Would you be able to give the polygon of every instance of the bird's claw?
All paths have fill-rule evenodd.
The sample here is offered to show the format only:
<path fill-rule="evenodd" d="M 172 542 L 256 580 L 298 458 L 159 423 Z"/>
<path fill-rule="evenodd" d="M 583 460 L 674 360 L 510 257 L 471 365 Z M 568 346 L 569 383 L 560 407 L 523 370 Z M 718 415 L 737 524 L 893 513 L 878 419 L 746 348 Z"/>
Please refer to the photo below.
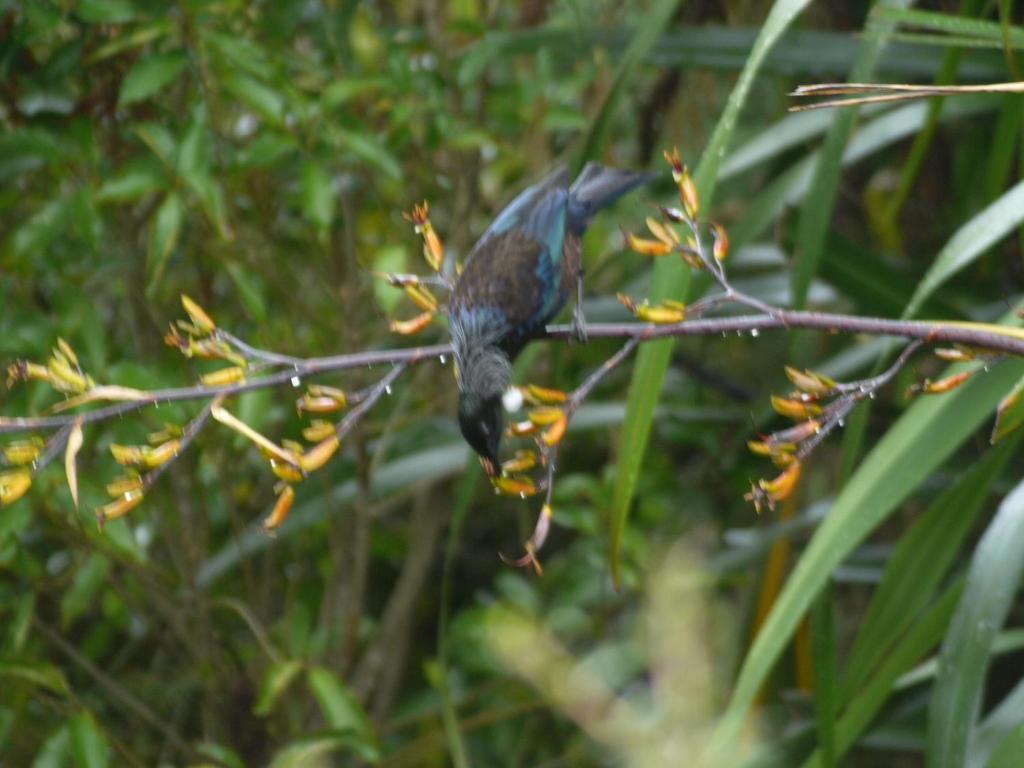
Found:
<path fill-rule="evenodd" d="M 572 323 L 572 339 L 577 342 L 582 344 L 586 344 L 588 340 L 587 328 L 585 318 L 581 308 L 578 306 L 573 310 Z"/>

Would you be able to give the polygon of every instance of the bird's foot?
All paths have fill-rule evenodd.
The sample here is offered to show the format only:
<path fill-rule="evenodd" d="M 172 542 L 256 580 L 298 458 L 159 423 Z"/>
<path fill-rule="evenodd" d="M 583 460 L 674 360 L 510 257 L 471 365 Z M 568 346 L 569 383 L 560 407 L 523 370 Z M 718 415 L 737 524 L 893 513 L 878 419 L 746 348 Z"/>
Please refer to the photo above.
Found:
<path fill-rule="evenodd" d="M 572 340 L 578 343 L 586 344 L 588 340 L 586 321 L 581 307 L 577 305 L 573 312 L 572 321 Z"/>

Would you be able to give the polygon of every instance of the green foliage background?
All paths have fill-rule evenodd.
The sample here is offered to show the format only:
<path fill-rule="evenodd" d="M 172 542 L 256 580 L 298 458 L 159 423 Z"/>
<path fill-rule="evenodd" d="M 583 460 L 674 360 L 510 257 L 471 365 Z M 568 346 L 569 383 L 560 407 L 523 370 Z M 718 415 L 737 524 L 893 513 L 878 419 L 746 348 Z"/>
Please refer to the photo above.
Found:
<path fill-rule="evenodd" d="M 892 352 L 884 341 L 798 334 L 653 344 L 609 379 L 575 419 L 562 456 L 542 579 L 500 564 L 528 535 L 536 508 L 490 494 L 453 427 L 454 380 L 434 365 L 411 370 L 327 468 L 302 486 L 291 519 L 274 539 L 258 531 L 273 499 L 273 476 L 247 443 L 211 427 L 131 515 L 98 532 L 93 515 L 116 468 L 107 449 L 195 413 L 181 404 L 87 431 L 79 465 L 83 510 L 76 514 L 59 469 L 44 471 L 25 500 L 0 510 L 0 763 L 32 765 L 685 765 L 704 752 L 712 765 L 1014 766 L 1024 750 L 1020 570 L 1024 557 L 1024 504 L 1017 436 L 988 446 L 993 407 L 1023 374 L 1020 361 L 1004 362 L 950 395 L 907 404 L 904 386 L 941 368 L 922 358 L 812 459 L 795 501 L 758 520 L 741 495 L 768 467 L 745 451 L 748 437 L 776 427 L 767 395 L 785 388 L 782 364 L 808 365 L 842 379 L 866 375 Z M 787 116 L 792 86 L 818 80 L 980 82 L 1019 81 L 1024 33 L 1014 2 L 831 2 L 615 2 L 438 0 L 273 2 L 5 1 L 0 13 L 0 359 L 44 359 L 58 335 L 69 340 L 96 381 L 148 388 L 188 384 L 203 370 L 160 344 L 184 291 L 252 345 L 307 356 L 397 345 L 385 321 L 413 311 L 370 273 L 420 270 L 419 245 L 400 213 L 425 197 L 449 251 L 464 255 L 500 205 L 558 161 L 659 168 L 661 150 L 678 145 L 694 169 L 707 211 L 730 229 L 734 281 L 764 300 L 864 314 L 1020 322 L 1024 100 L 989 96 Z M 637 229 L 657 186 L 598 219 L 586 241 L 590 320 L 622 317 L 613 293 L 695 295 L 707 287 L 668 262 L 656 266 L 622 250 L 619 226 Z M 616 348 L 596 341 L 584 348 L 534 345 L 520 377 L 569 389 Z M 290 391 L 248 393 L 231 408 L 256 429 L 279 437 L 299 434 Z M 55 397 L 37 385 L 0 393 L 3 416 L 41 412 Z M 352 389 L 373 380 L 362 371 L 331 382 Z"/>

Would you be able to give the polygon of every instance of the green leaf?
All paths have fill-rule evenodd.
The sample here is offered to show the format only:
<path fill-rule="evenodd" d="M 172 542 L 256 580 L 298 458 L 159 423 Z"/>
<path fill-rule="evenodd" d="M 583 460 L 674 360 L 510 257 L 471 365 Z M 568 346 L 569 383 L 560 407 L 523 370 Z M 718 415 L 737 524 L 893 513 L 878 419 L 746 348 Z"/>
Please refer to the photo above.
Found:
<path fill-rule="evenodd" d="M 17 600 L 13 618 L 10 620 L 8 628 L 9 633 L 8 640 L 8 647 L 12 653 L 17 654 L 22 650 L 28 637 L 32 620 L 35 614 L 35 594 L 27 593 L 20 596 Z"/>
<path fill-rule="evenodd" d="M 138 16 L 138 10 L 132 0 L 79 0 L 74 7 L 74 14 L 84 21 L 92 23 L 114 24 L 130 21 Z"/>
<path fill-rule="evenodd" d="M 252 77 L 239 73 L 233 73 L 225 77 L 223 85 L 235 97 L 255 110 L 271 124 L 276 127 L 283 126 L 285 101 L 281 94 Z"/>
<path fill-rule="evenodd" d="M 232 240 L 234 235 L 231 226 L 227 219 L 227 212 L 222 186 L 209 175 L 193 175 L 188 180 L 189 186 L 199 201 L 205 215 L 216 230 L 219 237 L 226 242 Z"/>
<path fill-rule="evenodd" d="M 983 508 L 991 488 L 1000 475 L 1017 446 L 1017 440 L 989 452 L 948 489 L 931 503 L 906 534 L 901 537 L 887 565 L 882 579 L 869 605 L 846 662 L 843 699 L 849 700 L 904 631 L 916 621 L 918 615 L 929 601 L 956 557 L 976 518 Z"/>
<path fill-rule="evenodd" d="M 264 676 L 257 701 L 253 711 L 255 715 L 263 717 L 269 715 L 277 701 L 295 679 L 304 669 L 304 662 L 295 658 L 273 664 Z"/>
<path fill-rule="evenodd" d="M 230 276 L 246 309 L 255 321 L 261 324 L 265 323 L 267 319 L 267 311 L 264 287 L 262 282 L 257 275 L 249 271 L 237 262 L 229 261 L 225 265 Z"/>
<path fill-rule="evenodd" d="M 320 239 L 325 240 L 332 223 L 335 205 L 335 196 L 331 177 L 321 163 L 311 159 L 304 164 L 302 172 L 302 200 L 304 216 L 316 227 Z"/>
<path fill-rule="evenodd" d="M 12 255 L 16 261 L 26 257 L 41 258 L 48 245 L 65 233 L 71 219 L 70 197 L 63 195 L 51 200 L 15 230 L 9 242 Z"/>
<path fill-rule="evenodd" d="M 655 409 L 674 344 L 671 339 L 642 345 L 633 373 L 626 416 L 619 443 L 617 475 L 612 497 L 610 515 L 610 560 L 614 579 L 619 580 L 619 557 L 632 499 L 643 461 L 651 429 Z M 798 14 L 809 4 L 810 0 L 776 0 L 761 30 L 740 76 L 716 125 L 694 177 L 702 203 L 706 210 L 711 207 L 720 167 L 733 134 L 739 114 L 754 81 L 768 53 Z M 689 274 L 678 259 L 662 259 L 655 264 L 650 300 L 655 301 L 684 295 L 689 285 Z"/>
<path fill-rule="evenodd" d="M 930 295 L 955 274 L 972 263 L 991 247 L 1008 235 L 1024 221 L 1024 181 L 1021 181 L 961 226 L 940 252 L 928 271 L 921 280 L 915 293 L 904 312 L 904 317 L 910 317 L 916 314 L 920 306 Z"/>
<path fill-rule="evenodd" d="M 364 77 L 362 78 L 348 78 L 331 82 L 323 91 L 320 96 L 321 106 L 326 110 L 339 106 L 352 99 L 367 93 L 390 89 L 390 79 L 383 77 Z"/>
<path fill-rule="evenodd" d="M 118 101 L 119 106 L 124 106 L 141 101 L 155 94 L 175 80 L 187 64 L 187 56 L 181 52 L 170 53 L 152 54 L 144 56 L 128 71 L 122 83 Z"/>
<path fill-rule="evenodd" d="M 147 294 L 154 290 L 162 278 L 166 263 L 176 246 L 184 219 L 185 205 L 179 193 L 171 192 L 165 198 L 154 218 L 151 233 L 149 255 L 147 266 L 148 277 L 146 290 Z"/>
<path fill-rule="evenodd" d="M 65 591 L 61 597 L 60 606 L 62 627 L 66 629 L 80 616 L 95 604 L 95 598 L 103 586 L 110 567 L 110 561 L 106 556 L 99 553 L 92 553 L 84 564 L 77 569 L 70 588 Z"/>
<path fill-rule="evenodd" d="M 961 585 L 957 584 L 947 590 L 933 605 L 929 606 L 900 639 L 850 702 L 835 725 L 836 749 L 836 759 L 840 760 L 872 723 L 889 698 L 900 677 L 939 642 L 947 626 L 961 592 Z M 822 768 L 828 764 L 823 761 L 821 751 L 817 750 L 803 763 L 803 768 Z"/>
<path fill-rule="evenodd" d="M 353 743 L 351 736 L 347 734 L 327 734 L 327 735 L 308 738 L 293 742 L 276 753 L 270 763 L 268 768 L 307 768 L 311 766 L 330 765 L 322 759 L 331 754 L 344 750 L 353 750 L 362 759 L 376 762 L 378 758 L 370 754 L 365 754 L 357 747 Z"/>
<path fill-rule="evenodd" d="M 69 695 L 70 691 L 66 680 L 61 670 L 54 666 L 45 664 L 32 664 L 15 661 L 0 661 L 0 679 L 11 678 L 25 682 L 38 687 L 45 688 L 59 695 Z"/>
<path fill-rule="evenodd" d="M 375 138 L 367 134 L 336 127 L 332 130 L 340 139 L 343 148 L 349 151 L 358 158 L 395 180 L 401 179 L 403 174 L 401 166 L 389 150 Z"/>
<path fill-rule="evenodd" d="M 840 493 L 831 510 L 807 546 L 745 658 L 727 710 L 719 722 L 712 741 L 713 752 L 730 750 L 749 708 L 796 629 L 808 606 L 829 578 L 835 567 L 974 431 L 986 419 L 998 398 L 1024 371 L 1024 361 L 1011 360 L 982 376 L 974 376 L 967 384 L 941 397 L 919 399 L 906 411 L 869 454 Z"/>
<path fill-rule="evenodd" d="M 1008 735 L 987 764 L 987 768 L 1019 768 L 1021 757 L 1024 753 L 1024 724 L 1021 725 Z"/>
<path fill-rule="evenodd" d="M 32 768 L 66 768 L 73 757 L 69 728 L 67 724 L 63 724 L 52 734 L 47 738 L 32 764 Z"/>
<path fill-rule="evenodd" d="M 1021 426 L 1024 421 L 1024 377 L 1016 383 L 1010 392 L 1001 399 L 996 410 L 996 419 L 990 439 L 991 443 L 996 443 Z"/>
<path fill-rule="evenodd" d="M 226 746 L 217 743 L 207 742 L 202 742 L 195 747 L 200 754 L 210 757 L 227 768 L 245 768 L 246 764 L 238 754 Z"/>
<path fill-rule="evenodd" d="M 70 730 L 72 753 L 74 757 L 76 766 L 83 768 L 105 768 L 109 763 L 109 748 L 105 737 L 98 727 L 92 715 L 87 712 L 83 712 L 70 720 Z"/>
<path fill-rule="evenodd" d="M 325 667 L 315 666 L 310 668 L 307 674 L 308 685 L 318 703 L 326 721 L 332 730 L 341 731 L 350 731 L 359 740 L 374 748 L 376 744 L 376 738 L 372 724 L 355 696 L 340 680 L 335 673 Z"/>
<path fill-rule="evenodd" d="M 187 179 L 197 176 L 207 176 L 210 166 L 210 146 L 206 110 L 203 105 L 198 105 L 193 111 L 192 116 L 178 146 L 177 161 L 177 169 L 180 174 Z"/>
<path fill-rule="evenodd" d="M 0 136 L 0 179 L 8 179 L 23 173 L 38 169 L 60 160 L 64 155 L 64 150 L 57 138 L 48 132 L 40 129 L 24 129 L 6 132 Z"/>
<path fill-rule="evenodd" d="M 1024 482 L 1021 482 L 1004 500 L 977 547 L 968 570 L 965 589 L 944 640 L 929 709 L 927 763 L 934 768 L 959 767 L 964 765 L 970 740 L 978 718 L 994 638 L 1004 622 L 1024 570 Z"/>

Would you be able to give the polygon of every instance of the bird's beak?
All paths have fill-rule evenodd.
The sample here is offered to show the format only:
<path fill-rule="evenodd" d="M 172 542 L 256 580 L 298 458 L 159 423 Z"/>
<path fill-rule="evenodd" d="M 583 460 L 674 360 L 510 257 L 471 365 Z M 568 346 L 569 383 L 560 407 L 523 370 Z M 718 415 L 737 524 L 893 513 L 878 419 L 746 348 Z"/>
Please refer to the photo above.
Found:
<path fill-rule="evenodd" d="M 488 458 L 481 456 L 479 459 L 485 473 L 489 478 L 497 477 L 499 473 L 495 462 Z"/>

